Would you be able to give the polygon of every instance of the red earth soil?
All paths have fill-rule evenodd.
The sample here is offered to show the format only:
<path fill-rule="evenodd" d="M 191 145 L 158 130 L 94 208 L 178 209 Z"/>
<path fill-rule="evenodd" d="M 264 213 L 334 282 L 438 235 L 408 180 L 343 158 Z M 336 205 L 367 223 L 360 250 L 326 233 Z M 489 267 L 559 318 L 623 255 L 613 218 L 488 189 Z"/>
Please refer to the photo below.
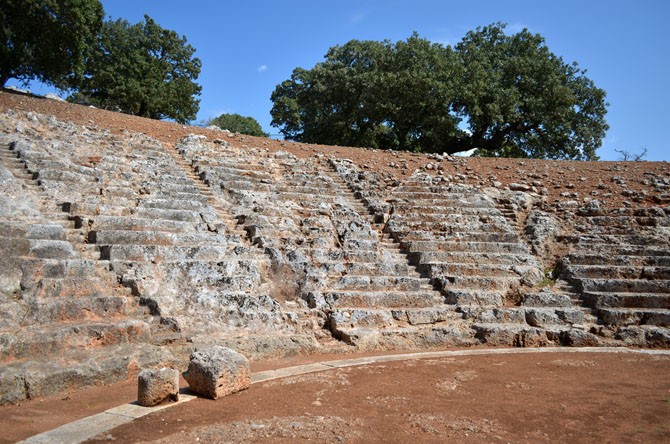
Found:
<path fill-rule="evenodd" d="M 454 177 L 461 183 L 490 186 L 492 182 L 500 182 L 499 188 L 515 182 L 532 186 L 539 181 L 538 189 L 547 188 L 547 203 L 575 200 L 582 202 L 583 197 L 596 198 L 603 202 L 603 207 L 619 208 L 634 195 L 643 191 L 647 193 L 639 202 L 630 203 L 635 206 L 657 206 L 656 194 L 650 183 L 650 174 L 670 178 L 670 165 L 666 162 L 594 162 L 524 159 L 476 158 L 459 158 L 455 161 L 437 162 L 424 154 L 298 143 L 236 134 L 229 136 L 225 132 L 138 117 L 4 90 L 0 90 L 0 112 L 9 109 L 34 112 L 56 116 L 59 120 L 70 121 L 80 125 L 107 129 L 116 134 L 126 131 L 145 134 L 167 145 L 173 145 L 188 134 L 201 134 L 207 136 L 208 140 L 220 139 L 228 141 L 233 146 L 266 148 L 272 151 L 284 150 L 303 158 L 318 154 L 350 159 L 364 169 L 377 172 L 386 178 L 406 179 L 416 169 L 432 163 L 436 167 L 426 171 L 435 175 L 441 167 L 440 174 Z M 618 176 L 624 179 L 622 184 L 613 179 Z M 612 193 L 606 197 L 601 195 Z"/>
<path fill-rule="evenodd" d="M 664 443 L 670 441 L 670 356 L 653 356 L 633 354 L 557 352 L 522 354 L 463 356 L 380 363 L 295 376 L 252 385 L 250 389 L 216 401 L 199 399 L 154 413 L 102 434 L 88 442 L 150 442 L 171 443 L 194 442 L 345 442 L 562 443 Z M 11 442 L 56 426 L 65 417 L 70 421 L 136 399 L 136 381 L 131 381 L 62 396 L 0 408 L 1 442 Z M 312 357 L 292 359 L 289 364 L 316 362 Z M 322 356 L 320 360 L 338 359 L 342 356 Z M 275 368 L 267 363 L 262 368 Z"/>

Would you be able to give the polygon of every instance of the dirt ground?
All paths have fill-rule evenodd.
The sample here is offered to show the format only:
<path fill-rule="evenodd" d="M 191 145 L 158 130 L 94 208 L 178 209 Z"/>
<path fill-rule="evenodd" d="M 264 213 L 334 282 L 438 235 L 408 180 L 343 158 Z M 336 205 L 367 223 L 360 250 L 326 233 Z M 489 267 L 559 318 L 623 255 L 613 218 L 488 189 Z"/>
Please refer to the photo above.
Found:
<path fill-rule="evenodd" d="M 89 442 L 226 443 L 257 442 L 278 443 L 327 442 L 367 443 L 371 442 L 482 443 L 664 443 L 670 441 L 670 356 L 603 353 L 560 353 L 551 353 L 466 356 L 393 362 L 337 369 L 259 383 L 245 391 L 216 401 L 199 399 L 154 413 L 102 434 Z M 0 408 L 0 442 L 12 442 L 71 421 L 136 399 L 136 381 L 131 381 L 53 398 Z M 280 365 L 315 362 L 313 357 L 275 363 Z M 268 363 L 253 370 L 276 367 Z"/>
<path fill-rule="evenodd" d="M 390 180 L 407 178 L 417 169 L 433 165 L 425 172 L 450 176 L 460 183 L 484 186 L 499 182 L 501 188 L 513 183 L 534 186 L 539 191 L 546 189 L 547 204 L 576 200 L 582 203 L 584 198 L 600 199 L 604 208 L 620 208 L 628 201 L 630 205 L 638 207 L 659 205 L 658 194 L 653 186 L 654 178 L 670 178 L 670 164 L 666 162 L 594 162 L 518 159 L 480 158 L 459 158 L 455 161 L 445 161 L 437 162 L 423 154 L 299 143 L 234 134 L 230 137 L 224 132 L 144 118 L 22 94 L 0 89 L 0 112 L 9 109 L 35 112 L 55 116 L 59 119 L 86 126 L 105 128 L 116 134 L 126 131 L 145 134 L 167 145 L 173 145 L 188 134 L 204 134 L 209 140 L 220 139 L 230 142 L 233 146 L 267 148 L 271 151 L 285 150 L 303 158 L 318 154 L 350 159 L 363 169 L 376 172 Z"/>

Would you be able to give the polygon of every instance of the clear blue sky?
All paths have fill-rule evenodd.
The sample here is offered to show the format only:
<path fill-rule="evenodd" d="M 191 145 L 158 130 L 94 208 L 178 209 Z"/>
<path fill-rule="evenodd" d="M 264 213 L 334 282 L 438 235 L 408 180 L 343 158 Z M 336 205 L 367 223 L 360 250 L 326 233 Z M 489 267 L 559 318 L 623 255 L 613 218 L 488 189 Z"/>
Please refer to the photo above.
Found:
<path fill-rule="evenodd" d="M 638 153 L 646 146 L 649 160 L 670 160 L 667 134 L 670 128 L 670 0 L 624 1 L 617 0 L 507 1 L 348 1 L 244 1 L 102 0 L 106 14 L 115 19 L 121 17 L 135 24 L 147 13 L 164 28 L 172 29 L 185 36 L 197 50 L 196 56 L 202 60 L 202 70 L 198 81 L 203 87 L 198 120 L 214 117 L 223 112 L 234 112 L 256 118 L 267 132 L 278 134 L 279 130 L 270 126 L 270 95 L 277 84 L 288 78 L 295 67 L 311 68 L 321 60 L 329 47 L 352 40 L 404 40 L 415 30 L 423 37 L 435 42 L 454 45 L 469 30 L 498 21 L 508 23 L 508 33 L 526 28 L 545 37 L 549 48 L 567 62 L 577 61 L 597 86 L 606 90 L 610 105 L 607 118 L 610 128 L 599 154 L 603 160 L 615 160 L 619 157 L 614 148 Z M 34 92 L 48 92 L 47 88 L 31 84 Z"/>

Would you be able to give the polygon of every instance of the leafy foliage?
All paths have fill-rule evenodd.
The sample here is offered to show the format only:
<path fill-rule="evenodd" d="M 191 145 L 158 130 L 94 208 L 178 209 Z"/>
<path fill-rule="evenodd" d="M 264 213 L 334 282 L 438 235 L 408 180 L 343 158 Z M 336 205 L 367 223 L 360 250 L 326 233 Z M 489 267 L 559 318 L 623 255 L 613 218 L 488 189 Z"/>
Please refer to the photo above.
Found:
<path fill-rule="evenodd" d="M 262 137 L 268 137 L 269 135 L 263 131 L 261 125 L 252 117 L 246 117 L 236 113 L 232 114 L 225 114 L 225 113 L 207 122 L 210 125 L 214 125 L 226 130 L 247 135 Z"/>
<path fill-rule="evenodd" d="M 549 51 L 542 36 L 524 30 L 512 36 L 504 35 L 504 24 L 494 24 L 470 32 L 453 48 L 431 43 L 414 33 L 409 39 L 397 43 L 353 40 L 344 45 L 331 48 L 323 61 L 310 70 L 295 68 L 290 79 L 278 85 L 272 95 L 272 125 L 278 127 L 287 138 L 303 142 L 451 153 L 477 148 L 476 155 L 582 159 L 597 159 L 596 152 L 608 127 L 604 119 L 606 112 L 605 92 L 594 85 L 574 63 L 569 65 Z"/>
<path fill-rule="evenodd" d="M 144 21 L 131 26 L 126 20 L 108 21 L 104 23 L 99 38 L 97 47 L 86 67 L 87 78 L 79 85 L 79 93 L 89 98 L 90 102 L 101 107 L 119 107 L 123 112 L 156 119 L 170 118 L 182 123 L 195 119 L 199 106 L 199 100 L 194 97 L 201 94 L 201 86 L 194 82 L 200 73 L 201 61 L 193 56 L 196 50 L 187 43 L 186 37 L 180 37 L 176 32 L 162 28 L 145 14 Z"/>
<path fill-rule="evenodd" d="M 36 79 L 63 89 L 80 79 L 83 74 L 86 58 L 101 26 L 104 13 L 102 6 L 98 0 L 2 0 L 0 10 L 0 86 L 4 86 L 11 77 L 25 82 Z"/>
<path fill-rule="evenodd" d="M 420 149 L 429 150 L 436 149 L 440 137 L 457 132 L 455 119 L 443 107 L 451 85 L 446 66 L 449 59 L 448 51 L 439 45 L 432 45 L 415 34 L 406 41 L 397 43 L 353 40 L 344 45 L 331 48 L 326 55 L 326 61 L 318 64 L 311 70 L 296 68 L 290 79 L 277 86 L 271 97 L 273 126 L 283 126 L 281 131 L 287 138 L 305 142 L 409 150 Z"/>

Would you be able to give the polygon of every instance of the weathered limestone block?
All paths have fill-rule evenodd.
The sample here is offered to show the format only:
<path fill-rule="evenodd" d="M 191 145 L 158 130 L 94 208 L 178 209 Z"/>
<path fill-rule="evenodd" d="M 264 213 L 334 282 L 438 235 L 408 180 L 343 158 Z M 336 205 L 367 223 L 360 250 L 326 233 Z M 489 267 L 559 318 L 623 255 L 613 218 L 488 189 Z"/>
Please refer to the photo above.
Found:
<path fill-rule="evenodd" d="M 166 399 L 173 401 L 178 401 L 179 395 L 179 374 L 178 370 L 167 368 L 162 368 L 155 370 L 144 369 L 140 372 L 138 378 L 138 401 L 139 405 L 147 407 L 155 406 Z"/>
<path fill-rule="evenodd" d="M 248 388 L 250 384 L 250 371 L 249 362 L 247 358 L 233 350 L 225 347 L 216 346 L 212 348 L 191 354 L 189 368 L 183 375 L 188 382 L 191 390 L 209 398 L 216 399 Z"/>

